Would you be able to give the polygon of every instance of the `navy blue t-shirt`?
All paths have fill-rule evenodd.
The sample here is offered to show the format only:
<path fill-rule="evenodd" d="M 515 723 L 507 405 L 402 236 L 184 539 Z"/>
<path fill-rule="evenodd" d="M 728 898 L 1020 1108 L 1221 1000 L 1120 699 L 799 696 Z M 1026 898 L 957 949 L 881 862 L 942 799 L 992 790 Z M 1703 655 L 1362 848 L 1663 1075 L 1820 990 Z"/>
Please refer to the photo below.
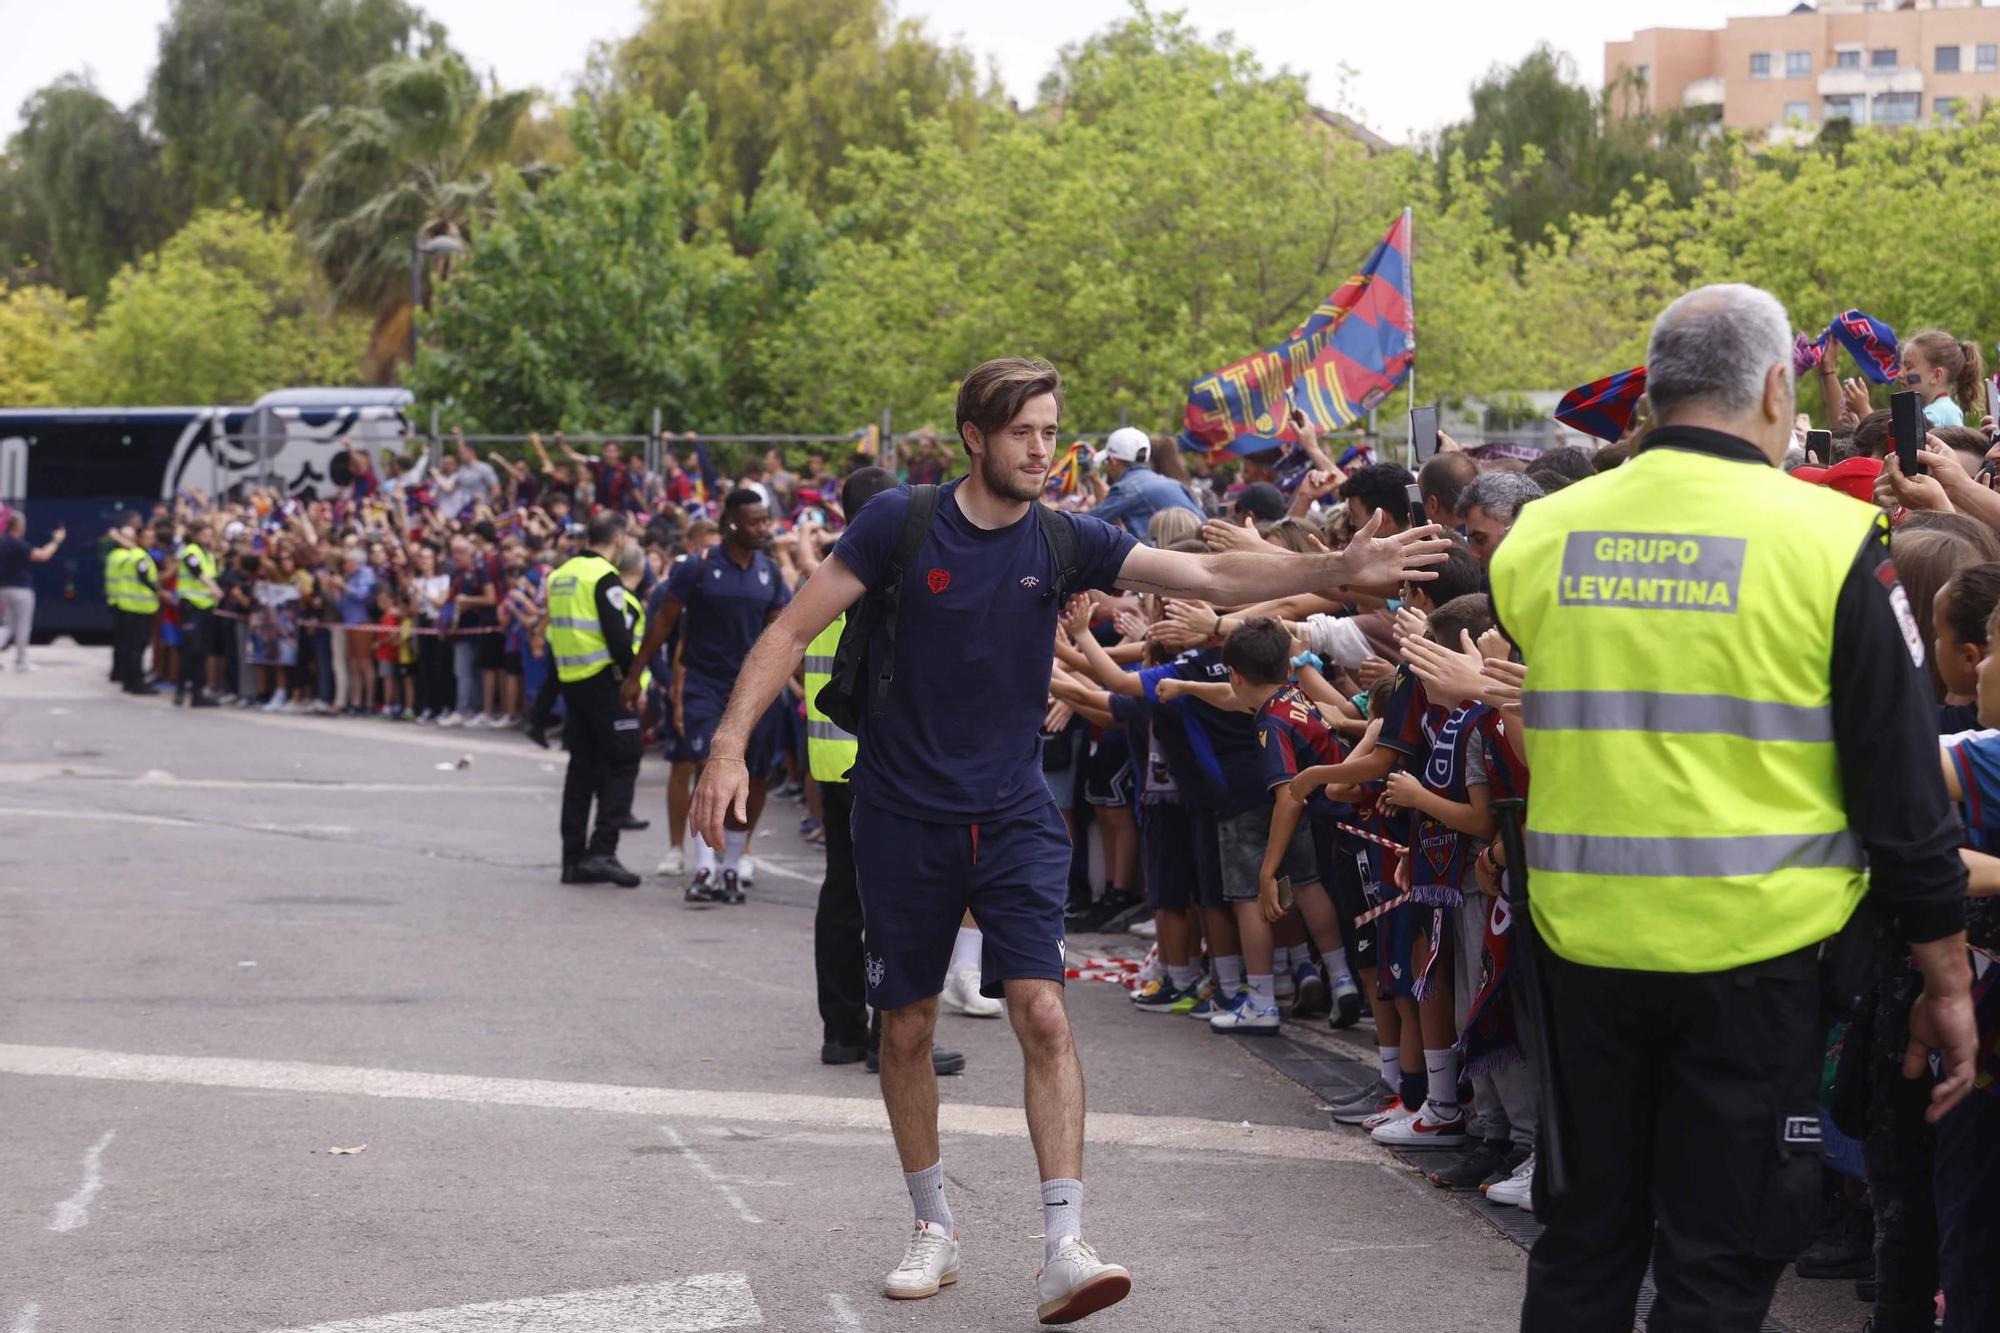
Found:
<path fill-rule="evenodd" d="M 31 587 L 31 546 L 26 540 L 0 534 L 0 587 Z"/>
<path fill-rule="evenodd" d="M 881 717 L 863 716 L 858 757 L 850 778 L 854 797 L 910 817 L 948 823 L 996 820 L 1030 811 L 1051 799 L 1041 765 L 1040 725 L 1046 708 L 1059 606 L 1049 594 L 1058 574 L 1055 556 L 1033 511 L 1006 528 L 986 532 L 959 511 L 953 483 L 944 487 L 930 532 L 903 578 L 892 684 Z M 846 528 L 833 551 L 863 583 L 872 587 L 891 561 L 911 499 L 907 487 L 874 497 Z M 1064 514 L 1077 534 L 1077 589 L 1111 589 L 1135 541 L 1130 535 L 1088 515 Z M 878 634 L 870 653 L 875 662 L 886 649 L 886 635 Z"/>
<path fill-rule="evenodd" d="M 666 582 L 667 595 L 681 606 L 682 664 L 690 675 L 732 686 L 751 647 L 764 629 L 771 614 L 789 604 L 792 594 L 773 562 L 760 551 L 754 554 L 748 568 L 737 565 L 718 543 L 697 560 L 684 560 L 671 567 Z"/>
<path fill-rule="evenodd" d="M 1217 648 L 1187 651 L 1165 666 L 1142 669 L 1138 674 L 1147 700 L 1157 706 L 1153 726 L 1167 758 L 1174 766 L 1184 799 L 1207 809 L 1220 818 L 1228 818 L 1269 802 L 1254 717 L 1248 713 L 1220 711 L 1201 701 L 1183 697 L 1161 705 L 1157 692 L 1158 681 L 1168 678 L 1227 683 L 1228 671 Z"/>

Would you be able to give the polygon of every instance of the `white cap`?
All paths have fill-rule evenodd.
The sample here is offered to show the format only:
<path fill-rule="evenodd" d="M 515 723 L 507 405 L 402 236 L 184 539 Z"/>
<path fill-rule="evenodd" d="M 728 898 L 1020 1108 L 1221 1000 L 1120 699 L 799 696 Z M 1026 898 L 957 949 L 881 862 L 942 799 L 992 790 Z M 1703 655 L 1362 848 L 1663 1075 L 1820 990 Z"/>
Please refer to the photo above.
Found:
<path fill-rule="evenodd" d="M 247 531 L 245 523 L 233 519 L 223 528 L 223 539 L 225 543 L 233 542 L 243 536 Z"/>
<path fill-rule="evenodd" d="M 1129 426 L 1116 429 L 1109 436 L 1099 455 L 1099 461 L 1114 460 L 1126 463 L 1144 463 L 1149 459 L 1151 443 L 1150 438 L 1143 430 Z"/>

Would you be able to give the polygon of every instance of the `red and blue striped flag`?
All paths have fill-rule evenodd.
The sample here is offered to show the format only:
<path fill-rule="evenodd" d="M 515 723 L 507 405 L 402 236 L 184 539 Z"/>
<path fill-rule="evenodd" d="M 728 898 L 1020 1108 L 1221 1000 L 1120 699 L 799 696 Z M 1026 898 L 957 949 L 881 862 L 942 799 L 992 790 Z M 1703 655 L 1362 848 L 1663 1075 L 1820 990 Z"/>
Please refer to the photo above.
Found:
<path fill-rule="evenodd" d="M 1561 400 L 1554 413 L 1555 420 L 1597 438 L 1615 442 L 1623 437 L 1629 428 L 1645 390 L 1646 369 L 1640 366 L 1599 379 L 1571 390 Z"/>

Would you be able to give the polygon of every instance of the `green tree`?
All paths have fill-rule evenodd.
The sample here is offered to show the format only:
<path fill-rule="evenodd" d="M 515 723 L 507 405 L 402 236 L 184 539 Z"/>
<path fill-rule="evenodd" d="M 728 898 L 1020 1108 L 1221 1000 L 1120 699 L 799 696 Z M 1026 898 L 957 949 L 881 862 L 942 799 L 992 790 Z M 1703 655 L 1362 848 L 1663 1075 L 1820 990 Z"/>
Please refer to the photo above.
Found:
<path fill-rule="evenodd" d="M 707 169 L 728 199 L 752 199 L 774 154 L 783 153 L 792 187 L 818 207 L 843 197 L 830 180 L 851 145 L 908 149 L 915 141 L 914 123 L 937 117 L 949 124 L 953 142 L 971 142 L 986 102 L 998 100 L 997 87 L 990 79 L 983 88 L 972 55 L 931 39 L 917 20 L 896 20 L 889 0 L 648 0 L 640 31 L 597 54 L 595 77 L 599 90 L 636 93 L 671 116 L 697 95 L 711 111 Z"/>
<path fill-rule="evenodd" d="M 491 210 L 496 168 L 506 162 L 510 143 L 534 96 L 525 91 L 485 96 L 470 69 L 457 56 L 446 54 L 419 60 L 396 60 L 370 71 L 362 102 L 316 114 L 307 123 L 325 131 L 327 148 L 300 191 L 295 211 L 310 253 L 327 276 L 343 308 L 367 313 L 376 321 L 369 359 L 372 374 L 383 377 L 408 341 L 410 249 L 417 235 L 472 238 Z M 449 256 L 437 268 L 449 275 Z"/>
<path fill-rule="evenodd" d="M 828 247 L 822 280 L 789 323 L 764 337 L 760 354 L 796 428 L 850 429 L 890 406 L 904 420 L 949 420 L 956 376 L 991 355 L 1032 353 L 1054 361 L 1067 378 L 1069 418 L 1100 427 L 1124 410 L 1154 429 L 1178 424 L 1191 380 L 1281 337 L 1348 276 L 1387 229 L 1403 202 L 1392 163 L 1323 130 L 1295 80 L 1271 77 L 1246 53 L 1203 41 L 1179 19 L 1141 13 L 1110 42 L 1086 43 L 1065 61 L 1065 104 L 1028 117 L 996 119 L 969 150 L 939 122 L 924 126 L 914 150 L 860 150 L 844 182 L 856 199 L 856 229 Z"/>
<path fill-rule="evenodd" d="M 164 165 L 191 207 L 223 206 L 235 199 L 276 216 L 289 208 L 312 162 L 314 144 L 301 125 L 318 107 L 343 105 L 358 98 L 366 71 L 393 57 L 442 50 L 445 31 L 404 0 L 175 0 L 161 33 L 147 100 L 151 122 L 162 143 Z"/>
<path fill-rule="evenodd" d="M 760 249 L 753 259 L 737 254 L 725 230 L 705 219 L 715 191 L 704 177 L 704 110 L 698 97 L 673 121 L 638 103 L 606 116 L 581 102 L 568 116 L 578 161 L 539 190 L 504 172 L 496 215 L 454 278 L 440 288 L 431 341 L 422 348 L 410 382 L 423 401 L 442 405 L 469 427 L 511 430 L 559 425 L 571 430 L 646 428 L 655 406 L 677 427 L 723 430 L 748 426 L 766 396 L 752 365 L 751 343 L 763 321 L 786 322 L 800 285 L 812 281 L 819 226 L 790 192 L 780 169 L 769 174 L 741 222 Z"/>
<path fill-rule="evenodd" d="M 98 92 L 86 77 L 64 76 L 33 94 L 22 107 L 22 125 L 8 143 L 4 196 L 8 240 L 18 253 L 8 256 L 9 269 L 22 262 L 72 293 L 99 298 L 119 266 L 159 242 L 172 228 L 171 192 L 159 168 L 158 151 L 135 116 L 120 110 Z"/>
<path fill-rule="evenodd" d="M 137 404 L 250 402 L 265 391 L 288 384 L 353 383 L 366 332 L 365 322 L 334 316 L 329 293 L 287 230 L 239 206 L 199 213 L 159 250 L 117 274 L 92 333 L 82 342 L 80 360 L 70 391 L 78 402 Z"/>
<path fill-rule="evenodd" d="M 52 405 L 62 401 L 65 378 L 74 367 L 87 307 L 82 300 L 45 285 L 9 288 L 0 299 L 0 402 L 10 406 Z"/>

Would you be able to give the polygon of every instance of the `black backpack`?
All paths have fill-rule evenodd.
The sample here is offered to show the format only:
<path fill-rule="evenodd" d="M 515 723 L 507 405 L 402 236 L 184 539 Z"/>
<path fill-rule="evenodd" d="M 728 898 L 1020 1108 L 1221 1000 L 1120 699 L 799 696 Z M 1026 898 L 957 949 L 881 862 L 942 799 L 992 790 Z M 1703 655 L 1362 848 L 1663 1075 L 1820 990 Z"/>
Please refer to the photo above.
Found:
<path fill-rule="evenodd" d="M 935 520 L 941 488 L 934 484 L 911 485 L 909 507 L 889 564 L 879 580 L 849 613 L 837 648 L 829 680 L 814 699 L 819 710 L 838 728 L 858 735 L 863 715 L 880 716 L 892 681 L 900 603 L 905 573 L 915 560 Z M 1044 600 L 1065 603 L 1077 580 L 1078 547 L 1074 526 L 1066 516 L 1042 503 L 1032 506 L 1056 558 L 1058 574 L 1055 584 L 1044 593 Z M 878 626 L 886 633 L 886 652 L 873 673 L 869 670 L 870 643 Z"/>

